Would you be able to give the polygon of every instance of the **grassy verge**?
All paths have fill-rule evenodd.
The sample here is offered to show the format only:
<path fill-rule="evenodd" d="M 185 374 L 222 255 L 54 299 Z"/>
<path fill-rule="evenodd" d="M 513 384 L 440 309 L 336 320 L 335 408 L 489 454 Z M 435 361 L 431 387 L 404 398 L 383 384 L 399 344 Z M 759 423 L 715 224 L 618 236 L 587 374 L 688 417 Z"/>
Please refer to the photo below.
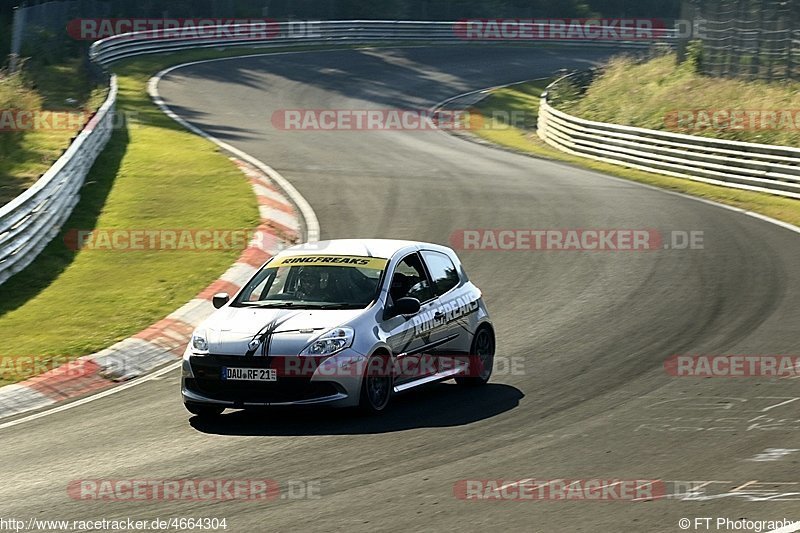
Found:
<path fill-rule="evenodd" d="M 64 226 L 64 230 L 26 270 L 5 282 L 0 303 L 0 356 L 34 356 L 43 362 L 54 356 L 76 357 L 97 351 L 137 332 L 184 304 L 215 279 L 235 260 L 241 250 L 112 252 L 108 251 L 70 251 L 62 236 L 69 229 L 183 229 L 249 229 L 258 224 L 258 209 L 248 182 L 237 168 L 211 143 L 184 130 L 154 107 L 145 91 L 146 81 L 156 71 L 185 58 L 174 56 L 136 60 L 115 67 L 119 80 L 118 110 L 130 116 L 126 127 L 117 129 L 87 178 L 78 207 Z M 29 377 L 26 373 L 7 372 L 0 374 L 0 385 Z"/>
<path fill-rule="evenodd" d="M 779 83 L 714 78 L 697 74 L 696 62 L 701 60 L 692 54 L 687 62 L 677 65 L 674 54 L 667 54 L 642 63 L 624 55 L 611 60 L 583 97 L 566 107 L 572 115 L 592 120 L 740 141 L 793 146 L 800 146 L 800 128 L 795 119 L 800 108 L 800 83 L 788 81 Z M 732 121 L 722 114 L 715 118 L 714 111 L 741 112 L 741 119 Z"/>
<path fill-rule="evenodd" d="M 106 93 L 105 85 L 98 86 L 93 83 L 84 63 L 80 58 L 68 58 L 57 64 L 47 64 L 27 63 L 24 72 L 25 76 L 41 97 L 43 109 L 73 111 L 77 108 L 94 110 L 99 107 Z"/>
<path fill-rule="evenodd" d="M 60 127 L 36 127 L 13 132 L 13 127 L 17 122 L 10 113 L 4 116 L 4 124 L 0 128 L 0 205 L 7 203 L 32 185 L 61 155 L 92 111 L 99 107 L 105 95 L 105 89 L 94 87 L 78 59 L 64 61 L 57 65 L 40 65 L 28 63 L 21 74 L 11 75 L 0 73 L 0 110 L 41 111 L 58 112 Z M 42 124 L 54 124 L 52 120 Z"/>
<path fill-rule="evenodd" d="M 615 176 L 705 198 L 729 205 L 756 212 L 800 226 L 800 203 L 796 200 L 760 193 L 727 188 L 641 171 L 570 155 L 555 149 L 540 140 L 534 128 L 520 127 L 513 125 L 500 128 L 491 128 L 488 122 L 484 128 L 472 130 L 478 137 L 516 151 L 544 158 L 566 162 Z M 539 80 L 496 90 L 476 106 L 484 116 L 501 115 L 506 111 L 528 106 L 528 114 L 533 117 L 538 115 L 539 96 L 550 80 Z"/>

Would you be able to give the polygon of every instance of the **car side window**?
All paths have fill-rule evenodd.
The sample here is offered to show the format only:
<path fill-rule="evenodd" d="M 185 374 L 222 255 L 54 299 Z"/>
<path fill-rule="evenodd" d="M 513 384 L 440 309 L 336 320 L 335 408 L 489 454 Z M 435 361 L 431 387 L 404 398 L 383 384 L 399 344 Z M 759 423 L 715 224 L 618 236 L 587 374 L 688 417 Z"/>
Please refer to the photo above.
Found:
<path fill-rule="evenodd" d="M 438 252 L 428 251 L 422 253 L 433 283 L 436 296 L 440 296 L 457 286 L 460 282 L 460 278 L 457 270 L 451 259 L 446 255 Z"/>
<path fill-rule="evenodd" d="M 421 302 L 425 302 L 432 299 L 434 295 L 421 261 L 417 254 L 411 254 L 398 263 L 394 271 L 389 292 L 391 297 L 394 302 L 403 297 L 412 297 L 417 299 Z"/>

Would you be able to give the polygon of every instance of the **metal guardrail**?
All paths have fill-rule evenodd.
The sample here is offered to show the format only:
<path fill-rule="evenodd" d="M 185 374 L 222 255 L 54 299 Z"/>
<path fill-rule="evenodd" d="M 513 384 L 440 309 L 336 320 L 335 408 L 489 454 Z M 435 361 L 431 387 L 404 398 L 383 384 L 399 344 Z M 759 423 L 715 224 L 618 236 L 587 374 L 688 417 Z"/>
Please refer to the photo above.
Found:
<path fill-rule="evenodd" d="M 604 46 L 647 49 L 656 42 L 675 44 L 677 30 L 655 30 L 651 39 L 624 40 L 601 37 L 577 39 L 572 38 L 549 38 L 541 40 L 499 36 L 488 40 L 482 39 L 473 40 L 463 34 L 465 22 L 433 22 L 385 20 L 348 20 L 343 21 L 318 21 L 308 33 L 292 34 L 292 22 L 206 26 L 196 33 L 185 29 L 141 31 L 117 35 L 94 43 L 90 52 L 92 60 L 105 66 L 115 61 L 139 55 L 175 51 L 196 48 L 246 46 L 263 48 L 280 47 L 321 46 L 331 47 L 370 44 L 391 44 L 420 42 L 425 44 L 512 43 Z M 597 30 L 620 30 L 616 28 L 596 26 Z M 533 28 L 546 27 L 548 24 L 531 24 Z M 228 37 L 225 33 L 237 33 Z"/>
<path fill-rule="evenodd" d="M 538 121 L 538 136 L 556 149 L 575 155 L 646 171 L 734 188 L 756 191 L 800 199 L 800 148 L 717 139 L 592 121 L 579 118 L 554 108 L 548 100 L 553 89 L 570 76 L 565 76 L 552 83 L 541 97 Z"/>
<path fill-rule="evenodd" d="M 109 95 L 103 104 L 56 163 L 31 187 L 0 209 L 0 283 L 4 282 L 11 276 L 26 267 L 57 234 L 79 200 L 79 191 L 89 170 L 109 139 L 114 123 L 114 113 L 117 91 L 116 77 L 111 77 Z"/>

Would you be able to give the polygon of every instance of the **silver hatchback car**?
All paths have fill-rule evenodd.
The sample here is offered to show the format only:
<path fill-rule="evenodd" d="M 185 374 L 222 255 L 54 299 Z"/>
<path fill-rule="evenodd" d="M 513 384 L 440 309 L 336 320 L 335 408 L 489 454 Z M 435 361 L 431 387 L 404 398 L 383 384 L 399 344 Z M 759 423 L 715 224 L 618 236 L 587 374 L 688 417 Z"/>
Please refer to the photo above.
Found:
<path fill-rule="evenodd" d="M 454 378 L 458 383 L 471 386 L 487 384 L 492 372 L 495 348 L 495 333 L 479 289 L 471 283 L 453 249 L 417 241 L 375 240 L 333 240 L 294 246 L 283 251 L 264 264 L 233 298 L 221 293 L 213 298 L 217 311 L 195 330 L 182 358 L 182 397 L 187 410 L 199 416 L 218 416 L 225 408 L 242 409 L 267 406 L 327 405 L 339 407 L 359 407 L 369 412 L 384 411 L 393 395 L 427 384 Z"/>

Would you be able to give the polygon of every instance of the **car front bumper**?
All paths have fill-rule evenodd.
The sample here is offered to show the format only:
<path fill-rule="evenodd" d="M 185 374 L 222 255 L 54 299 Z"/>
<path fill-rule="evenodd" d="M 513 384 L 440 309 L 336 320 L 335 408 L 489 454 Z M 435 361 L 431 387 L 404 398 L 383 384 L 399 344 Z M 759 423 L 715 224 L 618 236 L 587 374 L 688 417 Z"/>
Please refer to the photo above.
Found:
<path fill-rule="evenodd" d="M 356 406 L 359 400 L 362 376 L 337 371 L 342 364 L 363 357 L 352 352 L 347 354 L 338 354 L 328 358 L 314 371 L 306 369 L 295 372 L 285 372 L 287 368 L 303 369 L 302 362 L 297 363 L 298 358 L 223 356 L 210 355 L 198 356 L 187 355 L 183 360 L 181 391 L 184 403 L 216 405 L 234 409 L 250 407 L 287 406 L 320 406 L 343 407 Z M 223 367 L 256 368 L 272 368 L 277 370 L 276 382 L 222 380 Z"/>

